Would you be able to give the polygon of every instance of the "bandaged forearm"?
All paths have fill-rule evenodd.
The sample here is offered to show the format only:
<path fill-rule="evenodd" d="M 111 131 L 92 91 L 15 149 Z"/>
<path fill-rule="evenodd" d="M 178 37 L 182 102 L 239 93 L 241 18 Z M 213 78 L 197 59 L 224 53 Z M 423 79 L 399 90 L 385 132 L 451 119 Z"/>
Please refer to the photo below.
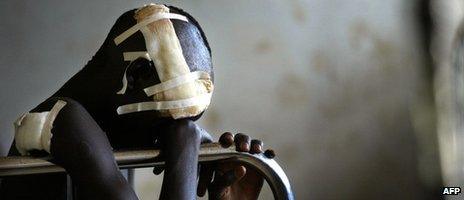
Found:
<path fill-rule="evenodd" d="M 141 29 L 146 42 L 147 51 L 154 63 L 158 75 L 161 82 L 164 82 L 177 77 L 190 73 L 189 68 L 182 53 L 182 49 L 174 29 L 172 22 L 168 19 L 163 19 L 152 23 Z M 165 101 L 191 98 L 208 92 L 205 87 L 202 87 L 202 82 L 198 82 L 189 82 L 166 91 L 155 94 L 153 97 L 155 101 Z M 201 113 L 208 105 L 202 104 L 197 105 L 184 108 L 170 109 L 169 112 L 174 119 L 195 116 Z M 161 13 L 169 13 L 169 9 L 163 5 L 150 5 L 152 6 L 147 6 L 137 11 L 135 17 L 138 23 L 153 15 Z"/>
<path fill-rule="evenodd" d="M 44 150 L 50 153 L 50 145 L 52 134 L 53 123 L 60 110 L 67 104 L 63 101 L 57 101 L 57 102 L 50 111 L 44 112 L 35 112 L 23 114 L 14 124 L 15 126 L 15 141 L 17 150 L 23 155 L 27 155 L 31 150 Z"/>
<path fill-rule="evenodd" d="M 115 40 L 117 45 L 139 29 L 142 33 L 144 38 L 148 56 L 155 66 L 157 74 L 161 83 L 145 89 L 146 94 L 153 97 L 154 102 L 147 102 L 125 105 L 118 108 L 118 113 L 123 114 L 133 112 L 149 110 L 158 110 L 163 115 L 167 114 L 176 119 L 197 116 L 208 107 L 213 89 L 213 85 L 207 72 L 191 72 L 183 54 L 181 46 L 173 25 L 170 19 L 187 20 L 180 15 L 169 13 L 169 8 L 163 5 L 150 4 L 136 11 L 135 18 L 138 24 L 119 36 Z M 125 55 L 131 55 L 126 52 Z"/>

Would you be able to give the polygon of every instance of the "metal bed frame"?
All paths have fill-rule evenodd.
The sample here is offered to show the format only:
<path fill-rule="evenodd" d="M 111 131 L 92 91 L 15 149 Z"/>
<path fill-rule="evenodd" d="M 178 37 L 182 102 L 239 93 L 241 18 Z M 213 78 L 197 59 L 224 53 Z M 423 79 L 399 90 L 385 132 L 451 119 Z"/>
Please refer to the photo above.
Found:
<path fill-rule="evenodd" d="M 280 200 L 293 200 L 294 198 L 288 178 L 277 162 L 272 159 L 268 158 L 262 154 L 257 154 L 253 155 L 248 153 L 237 152 L 234 146 L 227 148 L 222 148 L 219 143 L 203 144 L 200 148 L 199 163 L 212 162 L 216 162 L 226 160 L 241 163 L 254 168 L 263 176 L 269 185 L 273 193 L 275 199 Z M 42 158 L 37 158 L 22 156 L 13 156 L 11 157 L 0 157 L 0 178 L 3 177 L 23 175 L 50 173 L 64 172 L 63 168 L 48 161 L 50 157 Z M 114 153 L 116 159 L 118 164 L 121 169 L 129 169 L 127 175 L 129 181 L 133 186 L 133 169 L 137 168 L 152 167 L 164 167 L 164 162 L 159 159 L 160 150 L 132 150 L 130 151 L 119 151 Z M 72 193 L 72 188 L 67 191 Z"/>

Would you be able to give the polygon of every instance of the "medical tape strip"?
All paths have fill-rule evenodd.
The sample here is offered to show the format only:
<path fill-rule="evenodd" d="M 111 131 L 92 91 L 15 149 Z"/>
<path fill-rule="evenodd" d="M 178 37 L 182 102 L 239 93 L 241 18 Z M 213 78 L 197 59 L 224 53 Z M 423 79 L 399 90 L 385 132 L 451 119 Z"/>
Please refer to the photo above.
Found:
<path fill-rule="evenodd" d="M 135 52 L 123 52 L 124 61 L 132 61 L 136 60 L 136 59 L 141 57 L 146 59 L 150 61 L 151 61 L 151 59 L 149 55 L 146 51 L 137 51 Z"/>
<path fill-rule="evenodd" d="M 171 98 L 165 101 L 155 98 L 153 102 L 143 102 L 125 105 L 118 107 L 117 111 L 119 115 L 133 112 L 137 112 L 149 110 L 168 110 L 172 117 L 176 119 L 179 118 L 197 115 L 208 106 L 211 100 L 211 93 L 201 94 L 197 94 L 195 89 L 190 87 L 196 87 L 195 83 L 191 83 L 193 79 L 188 77 L 192 75 L 183 55 L 181 47 L 173 26 L 169 20 L 160 24 L 150 24 L 161 19 L 178 19 L 188 22 L 187 17 L 180 15 L 167 13 L 166 8 L 161 5 L 162 13 L 154 13 L 146 19 L 140 19 L 138 23 L 114 39 L 117 45 L 129 37 L 137 31 L 141 31 L 144 37 L 147 51 L 150 57 L 155 64 L 156 71 L 161 82 L 160 86 L 154 88 L 149 94 L 153 92 L 168 92 L 162 96 L 167 95 Z M 195 110 L 185 111 L 184 108 L 193 107 L 200 106 Z M 193 76 L 207 77 L 198 73 L 193 73 Z M 164 48 L 169 48 L 169 52 L 160 52 Z M 162 84 L 173 79 L 177 80 L 167 84 Z M 117 93 L 122 93 L 126 90 L 124 88 Z M 182 78 L 175 79 L 180 76 L 186 76 Z M 175 94 L 176 91 L 182 93 Z M 168 88 L 173 90 L 166 91 Z"/>
<path fill-rule="evenodd" d="M 183 54 L 181 45 L 176 33 L 172 20 L 163 20 L 158 22 L 152 23 L 140 29 L 144 37 L 147 51 L 152 59 L 158 75 L 160 82 L 165 82 L 176 77 L 191 73 L 190 69 Z M 194 98 L 201 95 L 197 87 L 201 85 L 191 82 L 190 82 L 153 96 L 154 102 L 167 101 L 175 101 L 183 99 L 191 99 L 192 103 L 185 104 L 181 107 L 177 107 L 165 110 L 170 114 L 172 118 L 177 119 L 199 115 L 207 106 L 204 102 L 200 102 L 200 98 Z M 154 11 L 161 12 L 166 12 L 166 9 L 153 9 Z M 135 17 L 139 20 L 144 20 L 143 15 L 142 14 Z"/>
<path fill-rule="evenodd" d="M 29 150 L 36 149 L 43 149 L 42 140 L 42 131 L 49 112 L 50 111 L 40 112 L 26 113 L 21 116 L 15 123 L 15 145 L 17 150 L 23 155 L 27 155 Z"/>
<path fill-rule="evenodd" d="M 42 130 L 42 143 L 43 147 L 46 151 L 50 153 L 50 144 L 52 136 L 51 130 L 52 130 L 54 120 L 62 108 L 68 103 L 64 102 L 66 101 L 58 100 L 48 114 L 44 126 Z"/>
<path fill-rule="evenodd" d="M 117 94 L 125 94 L 125 91 L 126 93 L 128 83 L 127 78 L 127 71 L 132 62 L 132 60 L 126 67 L 126 69 L 125 69 L 122 81 L 123 83 L 123 88 L 122 86 L 121 90 L 118 91 Z"/>
<path fill-rule="evenodd" d="M 145 111 L 154 110 L 165 110 L 181 108 L 193 106 L 198 105 L 207 105 L 209 104 L 211 99 L 212 93 L 208 93 L 200 95 L 191 98 L 179 100 L 169 101 L 149 102 L 145 102 L 129 104 L 117 107 L 117 113 L 120 115 L 129 113 Z"/>
<path fill-rule="evenodd" d="M 15 123 L 15 135 L 16 147 L 19 152 L 23 155 L 27 155 L 29 151 L 35 149 L 40 150 L 44 150 L 50 153 L 50 143 L 52 136 L 51 130 L 55 119 L 60 110 L 66 105 L 66 101 L 58 100 L 50 111 L 43 112 L 39 112 L 27 113 L 21 116 Z"/>
<path fill-rule="evenodd" d="M 128 38 L 129 37 L 138 31 L 142 28 L 153 22 L 164 19 L 175 19 L 184 21 L 188 22 L 188 18 L 182 15 L 171 13 L 158 13 L 138 23 L 127 30 L 118 36 L 114 39 L 115 44 L 118 45 Z"/>
<path fill-rule="evenodd" d="M 194 81 L 200 79 L 205 79 L 209 80 L 210 79 L 210 75 L 206 72 L 200 71 L 195 71 L 169 80 L 146 88 L 144 90 L 148 97 L 164 91 L 171 89 L 180 85 Z"/>
<path fill-rule="evenodd" d="M 148 25 L 148 24 L 159 20 L 166 19 L 176 19 L 188 22 L 188 20 L 185 16 L 177 14 L 169 13 L 158 13 L 140 22 L 130 28 L 118 36 L 114 39 L 115 44 L 118 45 L 136 32 Z M 141 51 L 137 52 L 123 52 L 124 61 L 132 61 L 140 57 L 143 57 L 151 61 L 151 59 L 148 53 L 146 52 Z M 127 67 L 126 69 L 123 78 L 123 87 L 116 93 L 119 94 L 124 94 L 127 89 L 127 77 L 126 73 L 127 71 Z"/>

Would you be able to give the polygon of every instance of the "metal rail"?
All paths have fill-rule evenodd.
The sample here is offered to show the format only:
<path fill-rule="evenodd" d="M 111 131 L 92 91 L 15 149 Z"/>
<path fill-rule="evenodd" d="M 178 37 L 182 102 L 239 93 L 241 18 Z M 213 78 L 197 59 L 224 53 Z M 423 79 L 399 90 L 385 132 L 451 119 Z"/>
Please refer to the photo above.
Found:
<path fill-rule="evenodd" d="M 294 198 L 288 178 L 280 166 L 272 159 L 268 158 L 262 154 L 258 154 L 252 155 L 248 153 L 237 152 L 234 146 L 227 148 L 223 148 L 217 143 L 203 144 L 200 150 L 199 159 L 200 163 L 221 161 L 225 160 L 242 163 L 255 168 L 265 179 L 273 192 L 274 198 L 278 200 L 293 200 Z M 51 157 L 41 158 L 37 158 L 18 156 L 13 157 L 0 157 L 0 177 L 34 174 L 53 173 L 66 171 L 61 167 L 56 165 L 48 161 Z M 115 157 L 120 168 L 127 169 L 149 167 L 160 167 L 164 166 L 164 162 L 159 159 L 160 150 L 132 150 L 130 151 L 120 151 L 114 153 Z"/>

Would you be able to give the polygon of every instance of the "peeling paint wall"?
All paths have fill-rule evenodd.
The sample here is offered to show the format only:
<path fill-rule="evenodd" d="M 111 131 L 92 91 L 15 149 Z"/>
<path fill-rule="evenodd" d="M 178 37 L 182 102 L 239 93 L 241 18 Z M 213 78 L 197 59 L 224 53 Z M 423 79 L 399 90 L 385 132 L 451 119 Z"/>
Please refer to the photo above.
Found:
<path fill-rule="evenodd" d="M 263 140 L 266 148 L 273 148 L 277 153 L 277 159 L 287 173 L 295 191 L 297 199 L 425 199 L 429 191 L 420 174 L 418 139 L 423 136 L 415 131 L 412 117 L 416 102 L 425 97 L 420 94 L 427 85 L 424 76 L 424 54 L 414 19 L 416 2 L 399 0 L 379 1 L 360 0 L 352 1 L 333 0 L 249 1 L 163 1 L 183 8 L 197 18 L 204 29 L 212 47 L 216 81 L 212 105 L 200 123 L 217 138 L 223 131 L 242 132 Z M 50 1 L 46 3 L 31 1 L 0 1 L 1 79 L 4 94 L 0 96 L 0 127 L 3 131 L 0 140 L 5 141 L 11 138 L 12 130 L 11 122 L 21 113 L 27 111 L 48 96 L 82 67 L 100 45 L 117 17 L 126 10 L 143 5 L 144 1 L 101 1 Z M 153 176 L 148 168 L 137 172 L 137 191 L 142 199 L 152 199 L 158 195 L 161 178 Z M 425 163 L 437 163 L 434 156 L 425 156 Z M 261 199 L 270 199 L 271 193 L 265 188 Z M 438 171 L 437 166 L 430 166 L 432 175 Z M 425 123 L 425 128 L 433 129 L 433 125 Z M 437 181 L 431 177 L 432 186 Z"/>

